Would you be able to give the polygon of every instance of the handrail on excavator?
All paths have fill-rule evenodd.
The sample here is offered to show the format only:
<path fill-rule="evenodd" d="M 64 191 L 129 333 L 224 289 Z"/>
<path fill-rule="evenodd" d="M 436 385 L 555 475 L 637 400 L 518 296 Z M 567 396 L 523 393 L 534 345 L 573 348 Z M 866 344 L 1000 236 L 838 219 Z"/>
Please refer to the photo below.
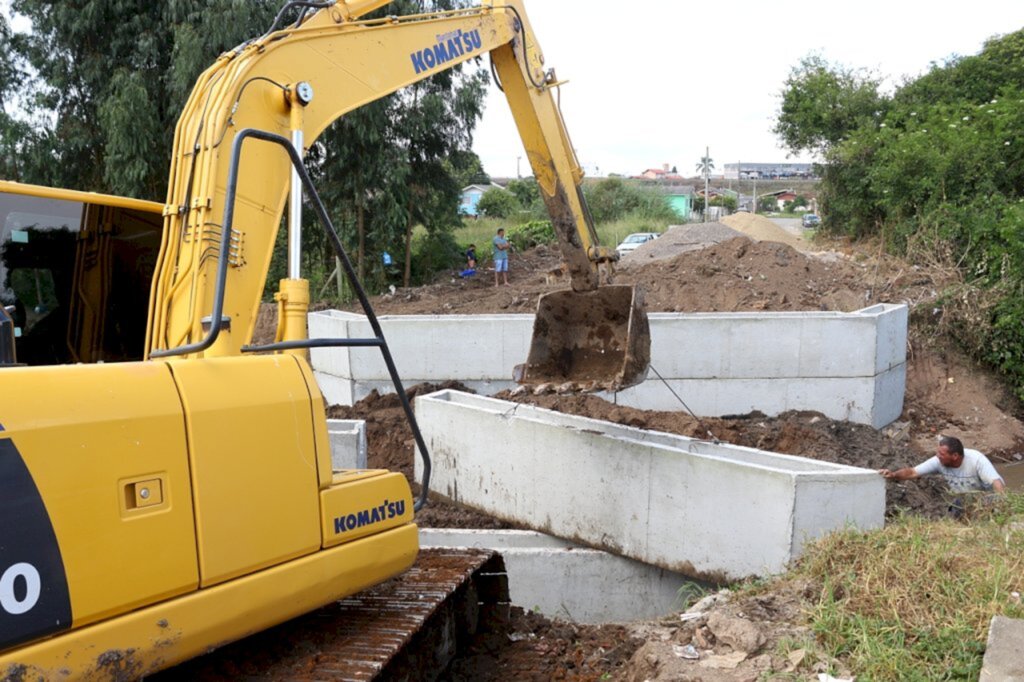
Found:
<path fill-rule="evenodd" d="M 286 137 L 251 128 L 240 131 L 233 140 L 222 228 L 223 235 L 230 235 L 233 226 L 242 146 L 250 138 L 272 143 L 282 147 L 288 155 L 321 225 L 325 230 L 349 281 L 375 334 L 374 338 L 358 339 L 342 338 L 289 341 L 259 346 L 244 346 L 242 352 L 256 352 L 305 349 L 316 347 L 379 347 L 393 384 L 413 433 L 423 464 L 423 481 L 419 498 L 414 505 L 415 512 L 421 509 L 428 499 L 431 464 L 429 454 L 381 327 L 356 273 L 303 162 L 296 149 Z M 200 352 L 211 347 L 216 341 L 222 326 L 230 322 L 223 317 L 223 307 L 230 246 L 230 238 L 222 237 L 218 258 L 216 286 L 209 330 L 201 341 L 171 349 L 151 350 L 150 358 L 179 356 Z"/>

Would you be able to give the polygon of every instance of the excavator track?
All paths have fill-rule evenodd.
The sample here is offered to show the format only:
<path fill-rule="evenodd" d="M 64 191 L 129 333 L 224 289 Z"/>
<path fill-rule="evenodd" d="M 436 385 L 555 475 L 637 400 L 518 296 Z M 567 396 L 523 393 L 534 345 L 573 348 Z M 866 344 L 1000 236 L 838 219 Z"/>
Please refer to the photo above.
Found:
<path fill-rule="evenodd" d="M 445 670 L 463 643 L 475 633 L 499 628 L 508 622 L 509 604 L 507 576 L 501 555 L 484 549 L 422 549 L 414 566 L 402 575 L 377 586 L 153 676 L 147 680 L 235 680 L 239 679 L 360 681 L 367 680 L 434 680 Z"/>

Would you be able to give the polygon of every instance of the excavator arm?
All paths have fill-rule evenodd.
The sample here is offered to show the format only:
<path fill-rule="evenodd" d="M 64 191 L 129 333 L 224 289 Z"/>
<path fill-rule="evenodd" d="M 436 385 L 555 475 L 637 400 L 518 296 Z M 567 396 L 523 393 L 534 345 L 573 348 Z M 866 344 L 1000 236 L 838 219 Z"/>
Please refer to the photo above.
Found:
<path fill-rule="evenodd" d="M 551 90 L 558 85 L 552 72 L 544 72 L 543 57 L 519 0 L 460 10 L 366 20 L 361 18 L 388 3 L 372 0 L 364 2 L 299 3 L 302 18 L 222 55 L 199 79 L 176 128 L 162 243 L 151 295 L 146 347 L 148 356 L 198 342 L 214 323 L 220 326 L 214 346 L 185 356 L 237 355 L 251 338 L 277 232 L 288 196 L 290 165 L 287 155 L 271 145 L 254 143 L 245 149 L 239 171 L 232 234 L 222 233 L 232 140 L 240 131 L 251 128 L 281 135 L 307 149 L 333 121 L 350 111 L 453 66 L 490 53 L 567 261 L 574 292 L 595 292 L 598 288 L 598 264 L 614 260 L 614 252 L 600 246 L 580 191 L 582 173 Z M 646 371 L 646 337 L 634 349 L 626 339 L 630 329 L 647 326 L 629 322 L 642 312 L 635 296 L 614 295 L 616 311 L 609 316 L 604 296 L 584 307 L 600 311 L 581 320 L 586 329 L 554 336 L 574 338 L 568 345 L 552 341 L 550 329 L 561 326 L 555 319 L 544 320 L 539 353 L 544 359 L 529 363 L 538 373 L 572 379 L 567 358 L 584 355 L 577 351 L 581 342 L 590 357 L 596 340 L 602 344 L 597 354 L 630 357 Z M 308 286 L 298 278 L 295 255 L 278 297 L 286 319 L 279 320 L 281 341 L 303 338 Z M 228 270 L 221 321 L 210 320 L 221 240 L 230 240 Z M 594 325 L 610 321 L 621 329 L 608 343 L 592 333 Z M 298 239 L 296 219 L 290 233 L 293 255 Z M 630 385 L 620 376 L 601 385 Z M 299 201 L 293 196 L 291 213 L 296 214 Z"/>

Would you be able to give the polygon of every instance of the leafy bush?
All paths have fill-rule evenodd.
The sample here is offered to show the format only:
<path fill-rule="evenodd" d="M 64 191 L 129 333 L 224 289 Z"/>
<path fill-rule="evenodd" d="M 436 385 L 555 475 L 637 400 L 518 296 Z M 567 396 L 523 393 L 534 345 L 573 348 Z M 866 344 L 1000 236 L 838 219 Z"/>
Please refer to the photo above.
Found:
<path fill-rule="evenodd" d="M 507 233 L 506 237 L 515 249 L 524 250 L 538 245 L 555 243 L 557 239 L 551 221 L 546 220 L 542 221 L 536 220 L 511 228 Z"/>
<path fill-rule="evenodd" d="M 511 216 L 521 208 L 520 204 L 515 195 L 503 189 L 497 187 L 493 187 L 484 192 L 477 205 L 477 210 L 482 216 L 504 218 Z"/>
<path fill-rule="evenodd" d="M 584 194 L 595 222 L 600 223 L 615 221 L 630 215 L 659 220 L 668 223 L 676 221 L 680 218 L 668 204 L 664 196 L 657 190 L 618 178 L 610 178 L 584 186 Z"/>
<path fill-rule="evenodd" d="M 1021 86 L 1024 30 L 989 40 L 979 55 L 952 59 L 886 97 L 877 92 L 878 81 L 813 59 L 805 60 L 787 82 L 776 130 L 792 150 L 819 149 L 823 154 L 820 208 L 829 219 L 824 229 L 858 238 L 879 236 L 890 250 L 905 255 L 924 246 L 945 259 L 935 264 L 958 269 L 965 287 L 978 289 L 973 293 L 949 292 L 943 312 L 944 322 L 970 353 L 1004 372 L 1024 398 L 1024 204 L 1024 90 Z M 844 108 L 857 115 L 833 116 L 836 102 L 858 104 Z"/>
<path fill-rule="evenodd" d="M 735 211 L 738 205 L 737 198 L 733 196 L 723 195 L 718 195 L 720 196 L 712 197 L 709 203 L 710 206 L 720 206 L 725 208 L 730 211 Z"/>

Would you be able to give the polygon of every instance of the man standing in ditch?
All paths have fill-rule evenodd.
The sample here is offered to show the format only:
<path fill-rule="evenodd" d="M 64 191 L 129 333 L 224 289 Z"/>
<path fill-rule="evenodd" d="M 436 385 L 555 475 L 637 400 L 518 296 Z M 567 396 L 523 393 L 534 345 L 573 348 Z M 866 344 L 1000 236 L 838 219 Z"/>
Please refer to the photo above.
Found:
<path fill-rule="evenodd" d="M 989 460 L 979 451 L 965 448 L 958 438 L 945 436 L 940 439 L 935 456 L 914 467 L 907 467 L 894 471 L 883 469 L 878 471 L 887 479 L 901 481 L 937 473 L 943 475 L 951 492 L 955 495 L 966 493 L 994 491 L 1001 494 L 1005 492 L 1005 484 Z M 962 500 L 957 498 L 950 509 L 957 517 L 962 510 Z"/>
<path fill-rule="evenodd" d="M 495 287 L 499 286 L 499 273 L 502 273 L 505 285 L 509 286 L 508 277 L 508 253 L 511 246 L 504 236 L 505 232 L 504 228 L 499 228 L 496 235 L 493 239 L 493 256 L 495 275 Z"/>

